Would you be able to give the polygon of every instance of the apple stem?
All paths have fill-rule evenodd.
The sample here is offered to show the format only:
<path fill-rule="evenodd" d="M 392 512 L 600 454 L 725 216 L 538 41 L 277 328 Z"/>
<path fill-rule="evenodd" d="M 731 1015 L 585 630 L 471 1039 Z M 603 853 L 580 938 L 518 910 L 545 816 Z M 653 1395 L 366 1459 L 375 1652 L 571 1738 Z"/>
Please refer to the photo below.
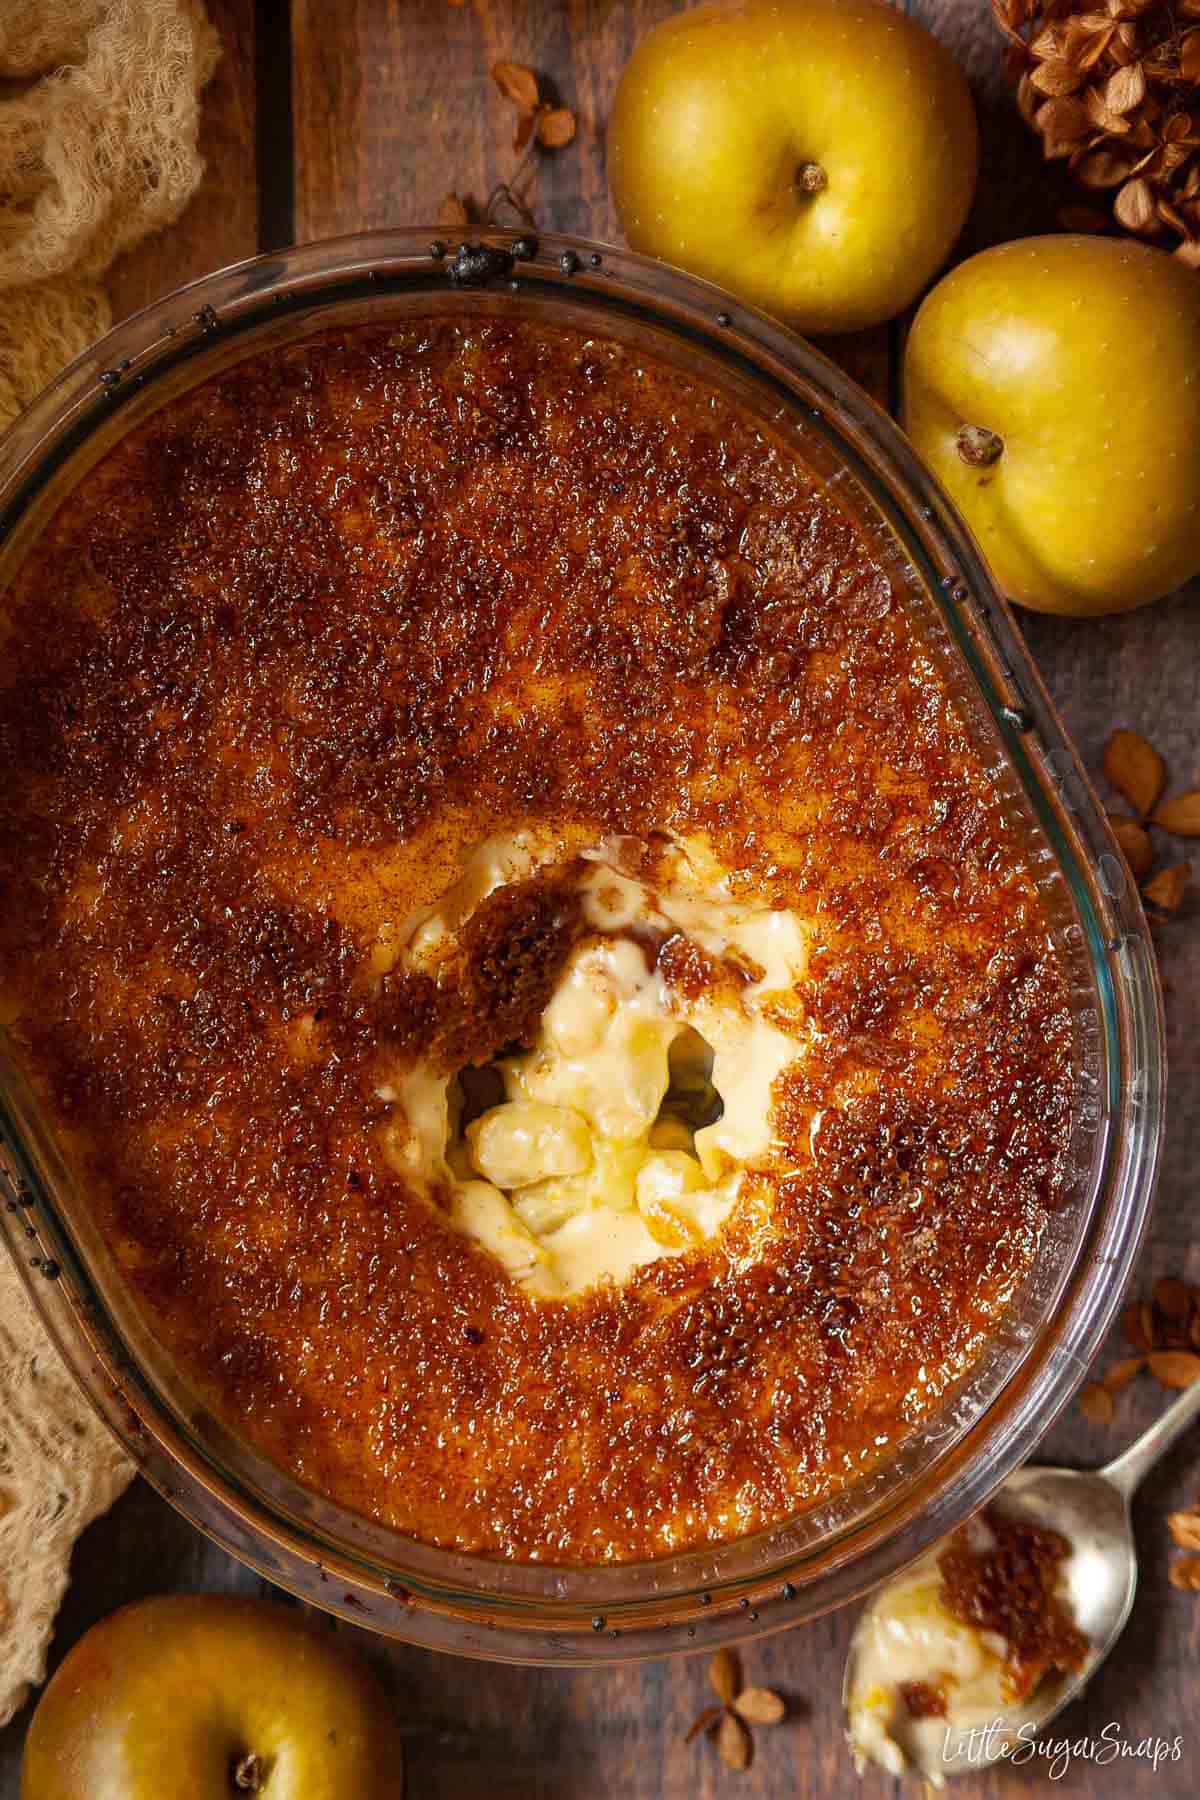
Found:
<path fill-rule="evenodd" d="M 959 428 L 956 439 L 956 448 L 961 459 L 971 467 L 987 467 L 996 462 L 1004 451 L 1004 443 L 1002 437 L 984 427 L 966 423 Z"/>
<path fill-rule="evenodd" d="M 251 1753 L 240 1758 L 233 1769 L 233 1786 L 237 1792 L 254 1794 L 261 1791 L 262 1775 L 262 1762 L 257 1754 Z"/>
<path fill-rule="evenodd" d="M 828 185 L 828 176 L 826 171 L 819 163 L 807 162 L 798 167 L 796 182 L 800 190 L 806 193 L 813 194 L 823 191 Z"/>

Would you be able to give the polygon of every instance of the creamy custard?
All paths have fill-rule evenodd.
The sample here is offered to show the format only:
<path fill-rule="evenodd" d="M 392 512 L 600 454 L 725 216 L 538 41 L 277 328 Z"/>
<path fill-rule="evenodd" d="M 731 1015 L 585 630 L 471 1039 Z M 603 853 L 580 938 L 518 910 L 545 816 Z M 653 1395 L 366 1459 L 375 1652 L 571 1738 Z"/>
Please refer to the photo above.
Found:
<path fill-rule="evenodd" d="M 625 845 L 604 846 L 577 859 L 581 939 L 567 956 L 529 1047 L 499 1060 L 506 1098 L 459 1132 L 455 1076 L 417 1064 L 380 1090 L 392 1110 L 383 1129 L 390 1153 L 405 1176 L 418 1179 L 455 1227 L 482 1244 L 529 1293 L 543 1299 L 567 1297 L 601 1281 L 622 1282 L 639 1266 L 695 1248 L 718 1231 L 741 1201 L 756 1205 L 765 1226 L 770 1210 L 763 1181 L 785 1156 L 772 1124 L 773 1084 L 803 1054 L 806 1029 L 779 1027 L 796 1010 L 807 959 L 807 934 L 796 913 L 732 897 L 708 845 L 698 842 L 659 852 L 654 888 L 618 866 Z M 439 907 L 424 909 L 399 932 L 399 960 L 405 967 L 454 982 L 461 933 L 483 901 L 504 884 L 523 881 L 552 861 L 555 849 L 517 832 L 480 845 Z M 712 1084 L 721 1116 L 691 1131 L 667 1103 L 673 1080 L 685 1088 Z M 688 955 L 698 951 L 706 966 L 699 986 Z"/>
<path fill-rule="evenodd" d="M 1042 1683 L 1083 1668 L 1092 1648 L 1074 1621 L 1073 1577 L 1079 1579 L 1070 1542 L 1051 1528 L 989 1509 L 973 1517 L 943 1545 L 929 1552 L 902 1576 L 884 1584 L 870 1600 L 857 1627 L 851 1654 L 847 1699 L 848 1737 L 860 1773 L 873 1761 L 897 1778 L 916 1773 L 940 1789 L 947 1775 L 1003 1757 L 1028 1729 L 1029 1700 Z"/>

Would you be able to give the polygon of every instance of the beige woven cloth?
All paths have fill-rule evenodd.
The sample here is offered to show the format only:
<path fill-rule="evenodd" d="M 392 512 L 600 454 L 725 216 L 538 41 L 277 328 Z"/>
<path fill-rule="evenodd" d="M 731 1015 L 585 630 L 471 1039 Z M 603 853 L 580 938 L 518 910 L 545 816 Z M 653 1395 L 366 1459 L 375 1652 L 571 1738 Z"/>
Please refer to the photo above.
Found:
<path fill-rule="evenodd" d="M 33 1684 L 42 1681 L 55 1617 L 68 1582 L 70 1558 L 76 1540 L 88 1523 L 111 1505 L 132 1478 L 133 1467 L 75 1385 L 48 1338 L 5 1251 L 0 1246 L 0 1727 L 18 1710 Z"/>
<path fill-rule="evenodd" d="M 200 95 L 219 58 L 219 43 L 199 0 L 0 0 L 0 366 L 0 427 L 7 423 L 62 366 L 107 328 L 112 318 L 100 279 L 118 254 L 179 217 L 204 169 L 197 147 Z"/>
<path fill-rule="evenodd" d="M 200 92 L 216 64 L 220 47 L 199 0 L 0 0 L 0 427 L 7 423 L 61 367 L 108 327 L 112 319 L 101 279 L 116 256 L 180 215 L 204 169 L 197 148 Z M 46 1656 L 75 1541 L 88 1522 L 109 1506 L 132 1477 L 132 1466 L 74 1386 L 0 1246 L 0 1726 L 45 1674 Z"/>

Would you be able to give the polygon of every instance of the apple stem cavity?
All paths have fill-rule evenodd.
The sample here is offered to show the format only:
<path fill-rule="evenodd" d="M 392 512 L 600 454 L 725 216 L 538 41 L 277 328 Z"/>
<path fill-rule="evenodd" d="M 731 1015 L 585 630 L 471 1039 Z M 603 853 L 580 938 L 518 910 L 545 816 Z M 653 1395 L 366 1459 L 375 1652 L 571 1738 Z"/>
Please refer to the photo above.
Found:
<path fill-rule="evenodd" d="M 957 432 L 956 447 L 960 457 L 968 466 L 981 468 L 990 466 L 998 460 L 1004 449 L 1004 443 L 1001 437 L 987 428 L 965 422 Z"/>
<path fill-rule="evenodd" d="M 799 166 L 796 176 L 796 184 L 801 193 L 814 194 L 824 191 L 828 185 L 828 175 L 823 166 L 814 162 L 806 162 Z"/>

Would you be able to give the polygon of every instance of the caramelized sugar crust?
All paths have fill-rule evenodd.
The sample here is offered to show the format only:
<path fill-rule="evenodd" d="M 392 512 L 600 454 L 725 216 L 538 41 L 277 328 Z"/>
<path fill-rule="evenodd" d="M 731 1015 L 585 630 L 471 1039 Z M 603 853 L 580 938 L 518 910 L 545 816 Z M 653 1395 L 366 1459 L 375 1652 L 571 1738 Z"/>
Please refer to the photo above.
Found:
<path fill-rule="evenodd" d="M 892 1448 L 976 1358 L 1033 1255 L 1059 1185 L 1070 1107 L 1070 1015 L 1043 908 L 983 764 L 878 557 L 800 459 L 704 383 L 612 344 L 542 327 L 429 320 L 323 336 L 243 363 L 177 402 L 113 451 L 58 513 L 9 593 L 0 808 L 0 989 L 19 1057 L 43 1097 L 132 1291 L 193 1386 L 235 1426 L 314 1488 L 425 1540 L 519 1559 L 636 1559 L 762 1527 L 828 1495 Z M 719 1240 L 570 1303 L 536 1303 L 402 1182 L 379 1148 L 381 1070 L 421 1039 L 419 1009 L 378 978 L 380 934 L 447 888 L 464 845 L 530 820 L 579 848 L 604 834 L 705 833 L 739 885 L 801 912 L 814 931 L 810 975 L 788 1017 L 813 1048 L 775 1092 L 786 1167 L 774 1184 L 775 1236 L 763 1243 L 737 1215 Z M 520 905 L 491 944 L 492 964 L 537 985 Z"/>

